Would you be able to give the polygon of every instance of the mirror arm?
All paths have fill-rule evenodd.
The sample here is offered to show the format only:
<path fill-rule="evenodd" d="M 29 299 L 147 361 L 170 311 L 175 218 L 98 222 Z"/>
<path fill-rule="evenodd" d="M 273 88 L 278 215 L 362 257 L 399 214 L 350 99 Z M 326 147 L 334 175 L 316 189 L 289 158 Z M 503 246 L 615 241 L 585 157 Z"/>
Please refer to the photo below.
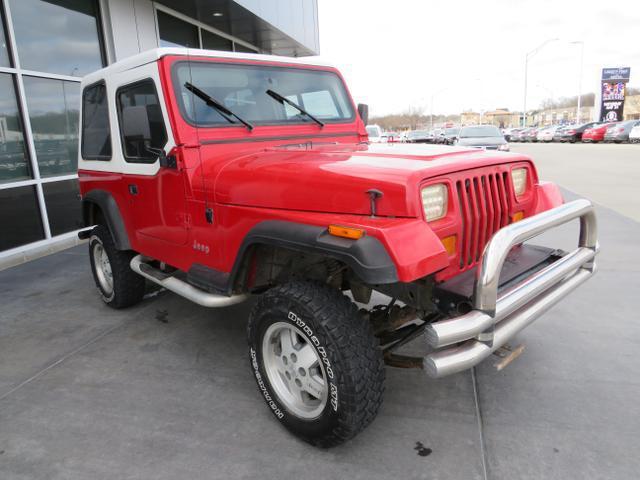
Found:
<path fill-rule="evenodd" d="M 177 169 L 177 160 L 175 155 L 167 155 L 163 149 L 146 146 L 146 150 L 155 155 L 159 158 L 160 167 L 165 168 L 173 169 Z"/>

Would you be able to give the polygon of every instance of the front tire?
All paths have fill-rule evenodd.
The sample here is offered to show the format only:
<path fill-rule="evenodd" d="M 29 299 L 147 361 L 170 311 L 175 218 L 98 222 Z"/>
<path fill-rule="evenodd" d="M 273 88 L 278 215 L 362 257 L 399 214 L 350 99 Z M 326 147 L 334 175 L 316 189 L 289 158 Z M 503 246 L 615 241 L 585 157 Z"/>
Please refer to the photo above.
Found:
<path fill-rule="evenodd" d="M 89 250 L 90 262 L 94 280 L 102 299 L 108 306 L 118 309 L 128 307 L 138 303 L 142 300 L 145 292 L 145 281 L 143 277 L 135 273 L 130 267 L 130 261 L 135 256 L 135 252 L 117 250 L 110 232 L 104 225 L 98 225 L 93 229 L 89 242 Z"/>
<path fill-rule="evenodd" d="M 300 281 L 275 287 L 262 296 L 251 313 L 248 325 L 248 339 L 252 369 L 259 388 L 271 411 L 285 427 L 301 439 L 320 447 L 331 447 L 350 439 L 367 427 L 376 416 L 382 403 L 385 373 L 382 353 L 369 324 L 359 313 L 355 305 L 339 291 L 319 283 Z"/>

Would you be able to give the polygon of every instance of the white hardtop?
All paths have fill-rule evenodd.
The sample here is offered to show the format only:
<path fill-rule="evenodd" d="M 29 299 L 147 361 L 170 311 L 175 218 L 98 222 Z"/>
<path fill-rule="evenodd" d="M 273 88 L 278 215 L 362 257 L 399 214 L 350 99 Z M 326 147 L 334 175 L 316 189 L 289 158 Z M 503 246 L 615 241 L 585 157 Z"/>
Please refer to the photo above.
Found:
<path fill-rule="evenodd" d="M 239 59 L 254 60 L 260 62 L 273 62 L 287 64 L 312 65 L 315 66 L 334 67 L 313 57 L 298 58 L 259 54 L 242 53 L 185 48 L 155 48 L 126 58 L 85 76 L 82 81 L 83 84 L 90 84 L 106 77 L 110 75 L 130 70 L 143 65 L 154 62 L 165 56 L 172 55 L 190 57 L 205 57 L 225 59 Z"/>

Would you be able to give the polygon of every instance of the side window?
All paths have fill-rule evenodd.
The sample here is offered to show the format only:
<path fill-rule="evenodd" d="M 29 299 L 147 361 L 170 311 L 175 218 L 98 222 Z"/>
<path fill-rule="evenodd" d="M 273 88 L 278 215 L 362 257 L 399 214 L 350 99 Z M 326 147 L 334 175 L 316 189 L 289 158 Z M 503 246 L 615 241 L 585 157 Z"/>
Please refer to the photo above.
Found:
<path fill-rule="evenodd" d="M 107 96 L 106 86 L 103 82 L 85 87 L 82 97 L 82 125 L 81 154 L 83 159 L 88 160 L 103 160 L 107 161 L 111 159 L 112 153 Z"/>
<path fill-rule="evenodd" d="M 149 79 L 122 87 L 117 92 L 117 102 L 123 151 L 126 162 L 135 163 L 154 163 L 159 156 L 153 150 L 162 149 L 167 141 L 167 134 L 157 92 L 153 80 Z"/>

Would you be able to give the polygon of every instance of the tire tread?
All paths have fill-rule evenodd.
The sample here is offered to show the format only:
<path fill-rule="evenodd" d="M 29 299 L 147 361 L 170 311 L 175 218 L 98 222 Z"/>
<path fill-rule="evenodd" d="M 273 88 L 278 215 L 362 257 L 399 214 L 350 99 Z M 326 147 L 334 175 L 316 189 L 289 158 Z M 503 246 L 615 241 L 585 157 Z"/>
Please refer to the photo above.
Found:
<path fill-rule="evenodd" d="M 295 281 L 275 287 L 268 291 L 254 307 L 251 313 L 248 326 L 249 338 L 256 327 L 256 320 L 267 304 L 285 298 L 304 305 L 321 325 L 334 344 L 333 352 L 339 356 L 341 373 L 338 387 L 341 410 L 337 425 L 333 430 L 321 438 L 305 439 L 319 446 L 328 447 L 340 444 L 352 438 L 369 425 L 376 416 L 383 402 L 385 371 L 381 350 L 369 323 L 359 312 L 355 304 L 341 292 L 320 283 L 309 281 Z"/>

